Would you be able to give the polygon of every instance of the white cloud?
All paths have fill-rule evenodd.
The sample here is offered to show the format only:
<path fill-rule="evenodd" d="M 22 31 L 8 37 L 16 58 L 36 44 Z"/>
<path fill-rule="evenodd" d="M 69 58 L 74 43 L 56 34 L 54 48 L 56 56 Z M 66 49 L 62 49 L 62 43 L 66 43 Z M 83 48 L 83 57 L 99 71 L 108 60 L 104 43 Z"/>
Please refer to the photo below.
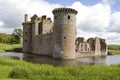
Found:
<path fill-rule="evenodd" d="M 71 7 L 77 10 L 78 11 L 77 20 L 77 28 L 82 30 L 85 31 L 95 31 L 93 32 L 101 31 L 105 31 L 105 28 L 108 27 L 109 23 L 109 18 L 111 17 L 109 17 L 111 12 L 110 7 L 108 4 L 105 4 L 99 3 L 95 5 L 91 6 L 85 6 L 83 5 L 79 2 L 75 2 Z"/>
<path fill-rule="evenodd" d="M 0 22 L 0 26 L 3 26 L 4 24 L 1 20 Z"/>
<path fill-rule="evenodd" d="M 120 44 L 120 33 L 112 32 L 89 32 L 79 31 L 79 34 L 78 32 L 77 37 L 84 37 L 86 41 L 88 38 L 94 37 L 92 38 L 97 37 L 98 37 L 106 39 L 107 44 Z"/>
<path fill-rule="evenodd" d="M 120 12 L 114 12 L 111 16 L 111 27 L 109 27 L 109 31 L 116 32 L 120 33 Z"/>
<path fill-rule="evenodd" d="M 3 21 L 4 25 L 0 25 L 1 29 L 0 28 L 0 32 L 6 31 L 4 32 L 7 33 L 8 31 L 11 32 L 13 31 L 9 31 L 9 28 L 17 28 L 21 26 L 23 25 L 21 25 L 24 20 L 24 14 L 26 13 L 30 16 L 28 17 L 32 17 L 35 13 L 36 14 L 39 16 L 43 15 L 47 15 L 49 17 L 53 17 L 52 12 L 51 12 L 54 8 L 62 6 L 58 4 L 51 4 L 47 2 L 46 2 L 43 0 L 21 0 L 23 1 L 19 0 L 0 0 L 0 19 L 2 23 Z M 6 29 L 4 30 L 2 31 L 2 29 Z"/>

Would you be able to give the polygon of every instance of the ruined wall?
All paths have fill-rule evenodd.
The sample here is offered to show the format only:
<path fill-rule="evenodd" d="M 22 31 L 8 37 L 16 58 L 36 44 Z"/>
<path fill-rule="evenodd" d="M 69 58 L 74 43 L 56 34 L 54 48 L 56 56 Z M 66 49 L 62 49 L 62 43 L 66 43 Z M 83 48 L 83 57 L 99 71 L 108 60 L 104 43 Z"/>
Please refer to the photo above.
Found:
<path fill-rule="evenodd" d="M 30 20 L 29 22 L 27 18 L 29 17 L 26 15 L 25 16 L 25 20 L 23 24 L 23 52 L 35 53 L 40 54 L 46 54 L 44 55 L 49 54 L 51 55 L 53 51 L 54 44 L 52 43 L 54 43 L 53 36 L 53 29 L 52 31 L 53 27 L 53 24 L 50 18 L 46 18 L 46 16 L 38 17 L 37 15 L 33 15 L 31 18 L 31 22 Z"/>
<path fill-rule="evenodd" d="M 79 51 L 82 52 L 89 52 L 90 50 L 90 44 L 85 42 L 84 43 L 80 43 L 79 46 Z"/>
<path fill-rule="evenodd" d="M 82 40 L 78 45 L 78 42 L 76 42 L 76 48 L 77 46 L 76 55 L 78 57 L 82 57 L 95 56 L 103 56 L 107 55 L 107 46 L 105 40 L 106 39 L 103 39 L 95 37 L 96 38 L 89 38 L 86 42 L 82 42 Z M 77 41 L 77 40 L 76 39 L 76 41 Z"/>
<path fill-rule="evenodd" d="M 80 37 L 76 38 L 76 39 L 75 43 L 79 45 L 79 44 L 84 42 L 84 38 L 83 37 Z"/>
<path fill-rule="evenodd" d="M 81 43 L 85 42 L 84 41 L 84 38 L 82 37 L 78 37 L 77 39 L 76 37 L 75 43 L 75 47 L 76 45 L 75 49 L 76 53 L 79 49 L 80 42 Z"/>
<path fill-rule="evenodd" d="M 55 54 L 59 54 L 61 55 L 60 57 L 64 59 L 75 59 L 75 47 L 76 31 L 76 17 L 77 11 L 73 9 L 69 8 L 57 8 L 53 10 L 54 18 L 54 28 L 53 28 L 55 36 L 55 46 L 57 47 L 58 51 L 54 51 L 56 52 L 53 54 L 57 55 Z"/>
<path fill-rule="evenodd" d="M 42 16 L 42 21 L 41 23 L 42 25 L 38 27 L 40 27 L 42 26 L 42 34 L 48 34 L 52 32 L 53 32 L 53 24 L 50 18 L 46 18 L 46 16 Z M 44 17 L 44 18 L 43 19 L 43 17 Z M 39 29 L 40 29 L 41 28 L 39 28 Z"/>
<path fill-rule="evenodd" d="M 46 16 L 43 16 L 39 18 L 34 20 L 32 27 L 32 33 L 33 31 L 32 36 L 32 53 L 40 54 L 45 55 L 52 55 L 53 51 L 54 43 L 53 34 L 52 30 L 53 24 L 50 18 L 46 18 Z"/>
<path fill-rule="evenodd" d="M 54 49 L 54 40 L 53 33 L 49 33 L 51 34 L 38 35 L 34 36 L 34 46 L 32 46 L 32 53 L 34 53 L 39 54 L 52 56 Z"/>
<path fill-rule="evenodd" d="M 95 55 L 101 55 L 101 48 L 100 39 L 96 37 L 95 40 L 95 44 L 94 42 L 95 46 Z"/>
<path fill-rule="evenodd" d="M 90 38 L 86 41 L 90 44 L 90 48 L 92 52 L 93 51 L 95 50 L 95 39 L 94 38 Z"/>
<path fill-rule="evenodd" d="M 105 39 L 101 39 L 100 41 L 101 47 L 101 55 L 107 55 L 108 54 L 107 51 L 108 51 L 106 41 L 105 43 Z"/>

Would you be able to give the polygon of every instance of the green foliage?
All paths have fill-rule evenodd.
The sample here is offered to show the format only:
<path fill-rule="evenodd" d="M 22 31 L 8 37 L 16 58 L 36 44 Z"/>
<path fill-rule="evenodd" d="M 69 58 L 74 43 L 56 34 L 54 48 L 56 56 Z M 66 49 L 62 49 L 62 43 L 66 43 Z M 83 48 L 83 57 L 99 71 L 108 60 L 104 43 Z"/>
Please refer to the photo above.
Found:
<path fill-rule="evenodd" d="M 0 52 L 11 51 L 15 48 L 21 48 L 23 46 L 20 44 L 8 44 L 0 43 Z"/>
<path fill-rule="evenodd" d="M 108 49 L 110 53 L 116 54 L 120 54 L 120 45 L 108 45 Z"/>
<path fill-rule="evenodd" d="M 0 34 L 0 42 L 3 43 L 8 43 L 6 44 L 11 43 L 13 42 L 13 36 L 9 34 Z"/>
<path fill-rule="evenodd" d="M 21 79 L 28 80 L 26 79 L 31 80 L 119 80 L 120 78 L 120 65 L 109 65 L 111 66 L 104 65 L 100 65 L 84 66 L 83 65 L 77 66 L 61 67 L 54 67 L 50 65 L 46 65 L 34 64 L 22 61 L 6 59 L 1 58 L 3 59 L 0 59 L 0 78 L 11 79 Z"/>
<path fill-rule="evenodd" d="M 22 29 L 14 29 L 13 34 L 12 34 L 14 37 L 14 41 L 17 43 L 21 43 L 22 31 Z"/>
<path fill-rule="evenodd" d="M 120 50 L 110 50 L 108 51 L 114 54 L 120 54 Z"/>
<path fill-rule="evenodd" d="M 16 44 L 21 43 L 22 31 L 22 29 L 15 29 L 12 34 L 6 34 L 0 33 L 0 43 L 12 44 Z"/>
<path fill-rule="evenodd" d="M 120 50 L 120 45 L 108 45 L 108 49 L 111 50 Z"/>

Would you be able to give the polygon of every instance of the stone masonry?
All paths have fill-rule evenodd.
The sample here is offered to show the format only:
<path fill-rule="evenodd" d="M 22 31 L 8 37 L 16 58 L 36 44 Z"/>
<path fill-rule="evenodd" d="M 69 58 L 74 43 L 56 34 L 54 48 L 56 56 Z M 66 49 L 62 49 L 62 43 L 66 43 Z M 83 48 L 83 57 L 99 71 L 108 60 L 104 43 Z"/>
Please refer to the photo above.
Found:
<path fill-rule="evenodd" d="M 80 56 L 78 57 L 83 57 L 86 55 L 82 55 L 88 53 L 94 55 L 92 56 L 99 55 L 107 55 L 107 47 L 104 39 L 96 38 L 93 39 L 93 38 L 88 39 L 85 43 L 83 38 L 80 37 L 76 39 L 76 17 L 77 11 L 73 9 L 69 8 L 57 8 L 52 11 L 54 15 L 54 24 L 51 19 L 52 18 L 47 18 L 46 15 L 39 17 L 36 15 L 32 16 L 30 21 L 28 21 L 28 16 L 29 15 L 25 14 L 25 18 L 23 24 L 23 52 L 27 53 L 31 53 L 43 55 L 51 56 L 55 58 L 70 59 L 75 59 L 76 55 Z"/>

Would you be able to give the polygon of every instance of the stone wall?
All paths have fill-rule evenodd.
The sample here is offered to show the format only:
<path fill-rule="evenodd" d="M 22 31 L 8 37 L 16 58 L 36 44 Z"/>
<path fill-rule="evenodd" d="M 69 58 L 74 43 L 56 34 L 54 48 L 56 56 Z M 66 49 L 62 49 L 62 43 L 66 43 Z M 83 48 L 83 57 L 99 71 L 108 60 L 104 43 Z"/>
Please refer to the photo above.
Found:
<path fill-rule="evenodd" d="M 54 44 L 55 46 L 54 41 L 53 33 L 49 33 L 51 34 L 38 35 L 34 36 L 34 42 L 33 40 L 34 46 L 32 46 L 32 53 L 34 53 L 39 54 L 52 56 L 54 52 L 53 53 L 54 49 Z"/>
<path fill-rule="evenodd" d="M 76 56 L 78 57 L 82 57 L 95 56 L 99 56 L 103 55 L 103 56 L 107 55 L 107 46 L 105 40 L 106 39 L 96 38 L 98 37 L 93 38 L 89 38 L 87 41 L 83 42 L 83 38 L 80 38 L 80 37 L 76 39 Z"/>

